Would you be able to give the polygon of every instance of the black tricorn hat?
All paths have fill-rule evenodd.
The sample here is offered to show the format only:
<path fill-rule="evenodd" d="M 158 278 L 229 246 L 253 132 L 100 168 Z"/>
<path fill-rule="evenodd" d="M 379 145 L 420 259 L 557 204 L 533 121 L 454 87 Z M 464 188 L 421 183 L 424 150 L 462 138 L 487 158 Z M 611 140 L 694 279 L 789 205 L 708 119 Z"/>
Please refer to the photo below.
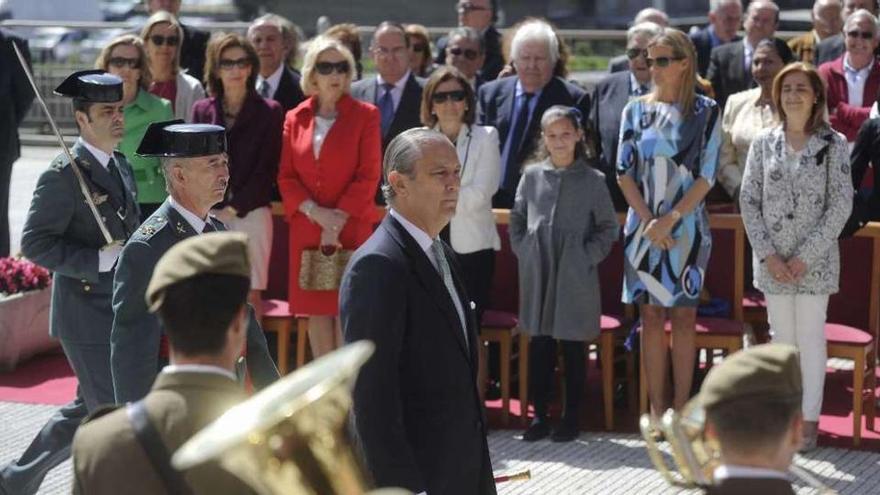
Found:
<path fill-rule="evenodd" d="M 93 103 L 112 103 L 121 101 L 123 97 L 123 80 L 119 77 L 101 70 L 86 70 L 72 73 L 54 90 L 55 94 Z"/>
<path fill-rule="evenodd" d="M 173 157 L 197 157 L 218 154 L 226 151 L 226 133 L 224 127 L 211 124 L 187 124 L 181 119 L 154 123 L 149 126 L 136 152 L 139 156 Z"/>

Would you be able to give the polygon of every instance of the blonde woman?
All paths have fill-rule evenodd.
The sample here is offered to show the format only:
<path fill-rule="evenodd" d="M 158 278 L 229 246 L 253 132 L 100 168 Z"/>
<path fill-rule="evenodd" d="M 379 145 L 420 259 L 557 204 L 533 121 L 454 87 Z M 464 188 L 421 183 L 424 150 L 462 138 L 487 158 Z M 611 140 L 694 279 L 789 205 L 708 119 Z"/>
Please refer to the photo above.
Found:
<path fill-rule="evenodd" d="M 141 211 L 141 222 L 154 212 L 167 196 L 158 158 L 137 156 L 135 152 L 149 125 L 154 122 L 169 120 L 173 118 L 170 102 L 147 92 L 151 82 L 151 77 L 142 40 L 137 36 L 129 34 L 115 38 L 102 51 L 97 59 L 95 67 L 119 76 L 123 80 L 124 128 L 124 135 L 118 149 L 125 155 L 132 167 L 137 188 L 137 198 Z"/>
<path fill-rule="evenodd" d="M 697 307 L 711 248 L 711 238 L 708 219 L 703 200 L 714 182 L 720 147 L 720 110 L 713 100 L 696 94 L 696 59 L 693 45 L 685 33 L 665 27 L 648 45 L 646 58 L 654 85 L 652 93 L 628 103 L 623 112 L 617 168 L 621 190 L 629 205 L 624 231 L 625 253 L 625 280 L 622 302 L 639 304 L 642 321 L 642 352 L 647 374 L 647 388 L 653 414 L 658 417 L 666 408 L 667 352 L 663 337 L 666 318 L 672 323 L 673 406 L 678 410 L 688 400 L 692 382 L 695 353 L 695 323 Z"/>
<path fill-rule="evenodd" d="M 181 44 L 183 39 L 183 31 L 177 19 L 168 12 L 158 11 L 150 17 L 141 32 L 141 37 L 144 41 L 148 64 L 153 80 L 149 90 L 152 94 L 169 100 L 172 104 L 174 117 L 183 119 L 187 122 L 192 122 L 192 106 L 194 102 L 206 96 L 201 83 L 195 78 L 185 73 L 179 66 Z"/>
<path fill-rule="evenodd" d="M 338 315 L 338 290 L 310 290 L 299 285 L 302 252 L 307 249 L 356 249 L 370 236 L 376 216 L 374 202 L 380 175 L 381 150 L 380 117 L 375 106 L 357 101 L 349 95 L 355 66 L 351 52 L 337 40 L 324 36 L 312 41 L 304 58 L 302 84 L 307 99 L 287 114 L 284 122 L 278 186 L 290 227 L 290 308 L 293 313 L 309 315 L 309 338 L 314 357 L 326 354 L 342 344 L 342 338 Z"/>

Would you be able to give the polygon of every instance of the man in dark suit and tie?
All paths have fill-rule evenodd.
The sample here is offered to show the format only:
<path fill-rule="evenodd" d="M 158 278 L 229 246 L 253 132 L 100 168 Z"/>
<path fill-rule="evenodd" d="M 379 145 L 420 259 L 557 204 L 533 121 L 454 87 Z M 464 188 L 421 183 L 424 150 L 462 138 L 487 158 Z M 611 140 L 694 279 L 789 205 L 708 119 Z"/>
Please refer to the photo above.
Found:
<path fill-rule="evenodd" d="M 845 50 L 844 32 L 824 39 L 815 46 L 815 64 L 817 67 L 824 63 L 835 60 L 841 56 Z M 841 16 L 844 21 L 853 13 L 857 10 L 862 9 L 868 10 L 875 18 L 878 14 L 878 0 L 844 0 L 842 12 Z M 880 47 L 874 52 L 880 58 Z"/>
<path fill-rule="evenodd" d="M 180 24 L 183 31 L 183 38 L 180 49 L 179 64 L 182 68 L 187 69 L 187 74 L 202 82 L 203 78 L 207 44 L 210 36 L 208 32 L 202 31 L 181 22 Z M 162 10 L 166 11 L 178 18 L 182 0 L 144 0 L 148 15 L 151 15 L 157 11 Z"/>
<path fill-rule="evenodd" d="M 11 175 L 13 164 L 20 156 L 20 146 L 18 130 L 34 98 L 34 94 L 12 46 L 14 42 L 30 64 L 30 55 L 27 41 L 4 30 L 0 30 L 0 94 L 7 96 L 0 98 L 0 157 L 0 257 L 10 256 L 9 222 L 8 211 Z"/>
<path fill-rule="evenodd" d="M 247 35 L 249 40 L 255 48 L 260 60 L 260 70 L 256 80 L 256 89 L 262 97 L 277 100 L 285 113 L 294 108 L 305 99 L 300 83 L 300 76 L 284 64 L 294 44 L 295 32 L 289 20 L 274 14 L 266 14 L 253 21 L 248 29 Z"/>
<path fill-rule="evenodd" d="M 742 7 L 741 0 L 710 0 L 709 25 L 702 29 L 696 30 L 688 35 L 695 46 L 698 62 L 698 73 L 705 78 L 709 66 L 712 49 L 723 44 L 741 40 L 737 33 L 742 21 Z"/>
<path fill-rule="evenodd" d="M 791 51 L 787 44 L 774 36 L 779 20 L 779 8 L 774 2 L 767 0 L 757 0 L 750 3 L 747 9 L 744 23 L 745 37 L 741 42 L 730 43 L 714 48 L 711 53 L 709 66 L 706 77 L 710 80 L 715 94 L 715 99 L 722 110 L 729 95 L 755 87 L 750 68 L 755 47 L 761 39 L 774 39 L 780 55 L 785 59 L 789 59 Z"/>
<path fill-rule="evenodd" d="M 585 91 L 552 74 L 558 57 L 558 43 L 555 33 L 545 21 L 531 20 L 521 25 L 515 34 L 511 43 L 511 55 L 516 72 L 516 77 L 507 77 L 483 84 L 478 93 L 478 124 L 492 126 L 498 129 L 502 162 L 502 179 L 500 188 L 493 198 L 493 208 L 512 208 L 523 164 L 533 154 L 535 142 L 540 130 L 540 120 L 545 110 L 554 105 L 572 106 L 580 111 L 585 128 L 589 129 L 590 96 Z"/>
<path fill-rule="evenodd" d="M 352 417 L 354 439 L 377 486 L 382 487 L 399 486 L 416 493 L 470 495 L 493 495 L 495 490 L 486 436 L 486 424 L 476 384 L 478 345 L 474 307 L 467 296 L 453 251 L 438 235 L 455 213 L 460 183 L 460 166 L 455 149 L 446 137 L 436 131 L 420 128 L 404 132 L 389 144 L 383 166 L 386 183 L 382 190 L 391 209 L 378 228 L 351 258 L 340 288 L 340 314 L 346 343 L 368 338 L 377 344 L 375 353 L 361 370 L 354 389 Z"/>
<path fill-rule="evenodd" d="M 459 69 L 476 92 L 485 81 L 479 72 L 485 58 L 485 51 L 482 39 L 477 31 L 468 27 L 459 27 L 451 30 L 448 36 L 449 41 L 447 47 L 445 64 Z"/>
<path fill-rule="evenodd" d="M 662 11 L 652 7 L 648 7 L 641 10 L 637 13 L 630 25 L 631 27 L 646 22 L 651 22 L 661 27 L 668 27 L 669 21 L 667 14 Z M 608 72 L 612 73 L 629 70 L 629 64 L 626 54 L 614 57 L 609 60 L 608 68 Z"/>
<path fill-rule="evenodd" d="M 482 37 L 482 41 L 485 56 L 480 69 L 480 75 L 485 82 L 495 80 L 505 64 L 502 49 L 502 37 L 499 31 L 493 25 L 497 18 L 497 0 L 459 0 L 456 5 L 459 26 L 474 28 Z M 447 63 L 447 52 L 449 37 L 444 35 L 436 43 L 437 53 L 435 59 L 435 63 L 442 65 Z"/>
<path fill-rule="evenodd" d="M 630 100 L 648 93 L 651 87 L 651 74 L 646 62 L 647 48 L 650 41 L 661 33 L 662 28 L 653 22 L 646 22 L 631 27 L 627 32 L 627 56 L 630 70 L 610 74 L 596 85 L 591 98 L 592 104 L 590 117 L 593 127 L 598 134 L 598 143 L 597 147 L 600 169 L 605 175 L 605 179 L 616 211 L 627 211 L 628 205 L 617 182 L 616 163 L 620 132 L 621 116 L 623 109 Z"/>

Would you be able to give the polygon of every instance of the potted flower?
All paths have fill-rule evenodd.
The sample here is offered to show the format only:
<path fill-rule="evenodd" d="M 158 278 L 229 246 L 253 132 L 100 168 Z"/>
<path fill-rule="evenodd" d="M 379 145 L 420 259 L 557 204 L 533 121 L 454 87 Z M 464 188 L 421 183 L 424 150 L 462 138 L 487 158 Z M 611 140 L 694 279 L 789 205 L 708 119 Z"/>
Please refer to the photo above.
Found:
<path fill-rule="evenodd" d="M 57 343 L 48 334 L 51 276 L 47 270 L 21 257 L 0 257 L 0 370 L 7 371 L 13 369 L 20 360 L 41 352 L 57 347 Z"/>

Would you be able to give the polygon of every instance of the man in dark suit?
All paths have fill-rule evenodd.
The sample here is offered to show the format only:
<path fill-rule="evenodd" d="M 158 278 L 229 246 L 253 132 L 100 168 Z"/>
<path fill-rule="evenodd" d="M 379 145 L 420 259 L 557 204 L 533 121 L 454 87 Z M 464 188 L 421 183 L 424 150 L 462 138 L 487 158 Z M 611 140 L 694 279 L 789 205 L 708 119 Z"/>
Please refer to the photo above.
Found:
<path fill-rule="evenodd" d="M 84 495 L 109 495 L 125 493 L 129 495 L 178 494 L 184 492 L 173 487 L 184 487 L 193 493 L 216 494 L 248 494 L 253 493 L 240 479 L 213 462 L 180 473 L 172 469 L 163 471 L 156 468 L 156 464 L 170 467 L 170 455 L 193 435 L 235 405 L 245 400 L 246 396 L 235 375 L 235 364 L 246 338 L 247 314 L 246 298 L 249 286 L 250 267 L 246 234 L 225 232 L 197 236 L 181 241 L 164 254 L 156 265 L 146 296 L 152 312 L 158 314 L 168 335 L 172 361 L 157 377 L 148 395 L 142 400 L 92 417 L 77 430 L 72 447 L 75 479 L 72 492 Z"/>
<path fill-rule="evenodd" d="M 208 124 L 185 124 L 180 120 L 154 123 L 148 128 L 137 151 L 140 156 L 160 156 L 169 196 L 132 236 L 121 253 L 113 286 L 113 309 L 115 314 L 110 336 L 112 377 L 115 402 L 120 404 L 141 399 L 147 394 L 164 360 L 160 355 L 161 340 L 164 330 L 159 319 L 148 311 L 144 296 L 154 268 L 162 255 L 181 240 L 206 232 L 226 229 L 222 223 L 208 215 L 210 208 L 224 198 L 229 176 L 226 154 L 226 139 L 224 127 Z M 247 356 L 248 370 L 257 388 L 265 387 L 278 378 L 278 372 L 269 354 L 264 334 L 253 314 L 252 308 L 248 307 Z"/>
<path fill-rule="evenodd" d="M 22 251 L 25 256 L 54 273 L 50 314 L 50 334 L 59 340 L 79 383 L 75 399 L 60 409 L 52 416 L 19 459 L 5 466 L 0 473 L 0 494 L 30 495 L 36 493 L 47 472 L 68 458 L 73 434 L 84 418 L 103 404 L 114 402 L 110 376 L 110 332 L 112 324 L 111 289 L 117 259 L 124 243 L 137 228 L 140 214 L 134 195 L 135 185 L 132 169 L 122 154 L 115 150 L 123 135 L 123 83 L 119 77 L 97 70 L 73 73 L 54 92 L 73 99 L 74 116 L 81 135 L 71 151 L 77 163 L 72 163 L 66 154 L 60 154 L 39 178 L 23 230 Z M 114 241 L 108 242 L 80 187 L 86 188 L 106 230 Z M 84 184 L 79 183 L 72 167 L 78 167 Z"/>
<path fill-rule="evenodd" d="M 689 405 L 704 409 L 706 420 L 706 437 L 717 442 L 720 448 L 721 465 L 714 472 L 714 483 L 705 490 L 711 495 L 795 494 L 787 475 L 794 455 L 801 446 L 804 423 L 802 413 L 802 382 L 797 350 L 792 346 L 781 344 L 763 344 L 740 351 L 730 356 L 708 373 L 697 396 Z"/>
<path fill-rule="evenodd" d="M 755 87 L 750 68 L 755 45 L 762 39 L 775 39 L 780 55 L 784 58 L 790 58 L 790 49 L 784 41 L 774 37 L 779 19 L 779 8 L 774 2 L 767 0 L 755 0 L 748 5 L 744 22 L 745 38 L 740 42 L 729 43 L 714 48 L 711 53 L 709 66 L 706 77 L 710 80 L 719 108 L 723 109 L 726 100 L 729 95 Z"/>
<path fill-rule="evenodd" d="M 475 29 L 482 37 L 485 56 L 480 71 L 481 78 L 486 81 L 491 81 L 497 78 L 505 63 L 502 51 L 502 37 L 500 33 L 493 25 L 497 18 L 497 0 L 459 0 L 456 5 L 456 9 L 458 16 L 458 25 L 462 27 L 469 27 Z M 443 36 L 436 43 L 437 53 L 434 62 L 440 65 L 446 64 L 449 36 Z"/>
<path fill-rule="evenodd" d="M 277 100 L 281 105 L 284 113 L 294 108 L 305 99 L 300 83 L 300 76 L 284 64 L 294 44 L 295 33 L 289 20 L 274 14 L 266 14 L 253 21 L 249 27 L 247 34 L 248 38 L 255 48 L 260 60 L 260 70 L 256 80 L 256 89 L 262 97 Z"/>
<path fill-rule="evenodd" d="M 448 35 L 449 42 L 447 47 L 445 64 L 459 69 L 469 82 L 475 93 L 485 81 L 479 72 L 485 58 L 485 53 L 482 38 L 475 29 L 467 27 L 459 27 L 452 30 Z"/>
<path fill-rule="evenodd" d="M 346 343 L 368 338 L 377 344 L 375 353 L 361 370 L 353 394 L 353 434 L 377 487 L 401 487 L 416 493 L 474 495 L 495 494 L 495 489 L 486 436 L 486 423 L 476 385 L 478 345 L 474 307 L 466 293 L 453 250 L 438 235 L 455 213 L 460 183 L 460 166 L 455 149 L 444 135 L 429 129 L 411 129 L 390 142 L 383 165 L 386 184 L 382 190 L 391 209 L 379 227 L 351 258 L 340 288 L 340 314 Z"/>
<path fill-rule="evenodd" d="M 788 44 L 797 60 L 815 65 L 816 57 L 816 45 L 825 39 L 840 34 L 843 24 L 841 0 L 816 0 L 811 11 L 811 18 L 813 26 L 812 30 L 789 40 Z"/>
<path fill-rule="evenodd" d="M 621 116 L 624 107 L 631 100 L 648 93 L 651 88 L 651 75 L 646 60 L 648 43 L 661 32 L 662 28 L 654 23 L 647 22 L 631 27 L 627 33 L 627 54 L 630 70 L 610 74 L 596 85 L 592 94 L 590 119 L 594 130 L 598 133 L 597 148 L 600 169 L 605 175 L 606 182 L 616 211 L 627 211 L 628 205 L 617 183 L 616 163 L 620 132 Z"/>
<path fill-rule="evenodd" d="M 0 28 L 0 94 L 5 95 L 0 101 L 0 173 L 0 257 L 10 256 L 10 246 L 8 208 L 12 166 L 20 156 L 20 146 L 18 129 L 35 97 L 12 46 L 15 42 L 30 65 L 30 55 L 27 41 Z"/>
<path fill-rule="evenodd" d="M 183 33 L 183 38 L 180 50 L 179 64 L 182 68 L 187 69 L 187 74 L 203 82 L 203 72 L 205 63 L 206 49 L 210 34 L 187 25 L 180 23 Z M 144 0 L 148 16 L 158 11 L 163 9 L 178 18 L 182 0 Z"/>
<path fill-rule="evenodd" d="M 845 50 L 845 42 L 844 38 L 845 32 L 824 39 L 815 45 L 815 64 L 817 67 L 824 63 L 835 60 L 841 56 Z M 861 9 L 869 10 L 874 16 L 878 16 L 878 0 L 844 0 L 842 12 L 841 16 L 844 21 L 855 11 Z M 880 47 L 874 52 L 880 58 Z"/>
<path fill-rule="evenodd" d="M 646 22 L 651 22 L 661 27 L 666 27 L 670 24 L 666 13 L 653 7 L 648 7 L 639 11 L 634 18 L 631 27 Z M 608 68 L 608 72 L 612 73 L 629 70 L 628 58 L 625 54 L 614 57 L 609 60 Z"/>
<path fill-rule="evenodd" d="M 712 49 L 723 44 L 741 40 L 737 33 L 742 20 L 742 6 L 740 0 L 710 0 L 709 23 L 705 28 L 691 32 L 689 36 L 695 47 L 698 61 L 698 73 L 705 78 L 709 66 Z"/>
<path fill-rule="evenodd" d="M 511 56 L 517 73 L 515 77 L 507 77 L 484 84 L 478 92 L 478 124 L 494 126 L 498 131 L 502 162 L 502 179 L 500 188 L 493 198 L 493 207 L 500 208 L 512 207 L 523 164 L 533 153 L 536 139 L 539 134 L 541 117 L 546 109 L 554 105 L 573 106 L 580 111 L 585 128 L 589 128 L 590 97 L 585 91 L 552 74 L 558 57 L 557 36 L 545 21 L 533 20 L 521 25 L 512 40 Z"/>

